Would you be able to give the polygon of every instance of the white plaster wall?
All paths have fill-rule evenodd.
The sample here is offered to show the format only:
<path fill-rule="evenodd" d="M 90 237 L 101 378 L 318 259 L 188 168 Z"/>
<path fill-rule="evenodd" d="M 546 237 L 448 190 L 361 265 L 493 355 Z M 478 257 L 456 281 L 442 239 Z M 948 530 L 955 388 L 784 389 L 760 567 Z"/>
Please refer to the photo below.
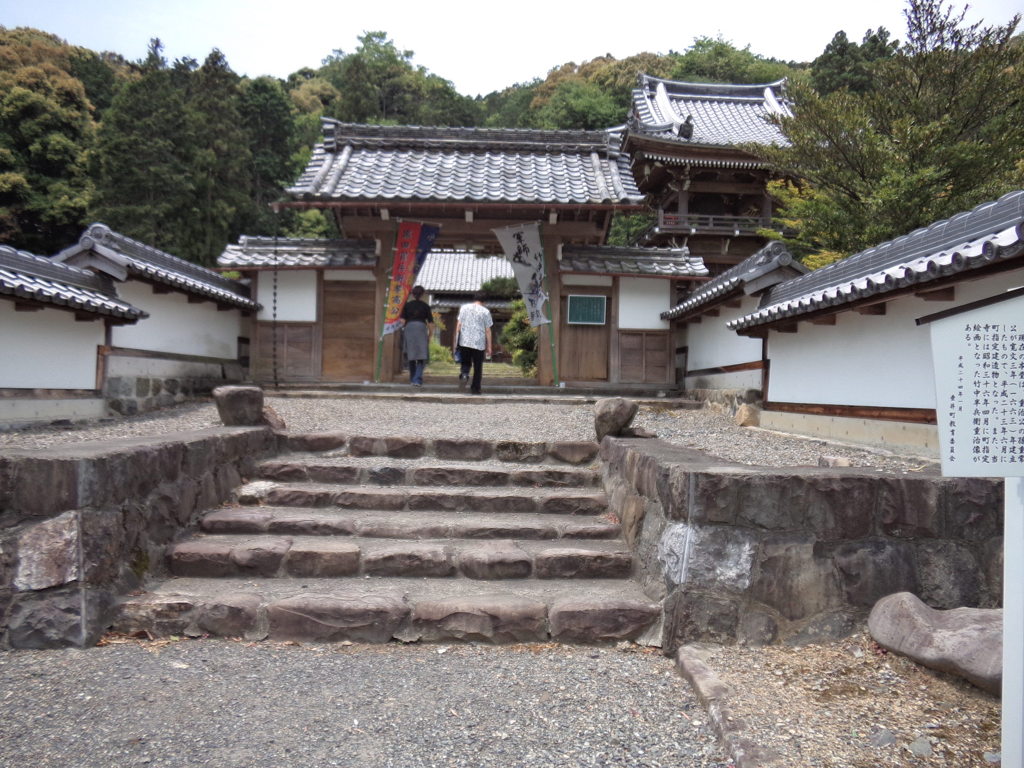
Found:
<path fill-rule="evenodd" d="M 916 408 L 935 408 L 935 398 L 928 326 L 915 326 L 915 319 L 994 295 L 1024 283 L 1024 269 L 957 285 L 955 302 L 929 302 L 910 296 L 888 302 L 884 316 L 868 316 L 850 312 L 839 313 L 835 327 L 800 322 L 797 333 L 786 334 L 770 332 L 768 350 L 771 365 L 768 400 L 782 402 Z"/>
<path fill-rule="evenodd" d="M 720 313 L 718 317 L 703 317 L 700 323 L 687 323 L 682 341 L 688 348 L 687 370 L 699 370 L 760 361 L 762 357 L 762 344 L 760 339 L 741 336 L 726 327 L 726 323 L 756 310 L 758 301 L 755 297 L 743 297 L 740 308 L 719 307 Z M 758 381 L 760 380 L 760 372 L 756 372 Z"/>
<path fill-rule="evenodd" d="M 31 312 L 16 312 L 12 301 L 0 300 L 0 388 L 65 389 L 96 389 L 97 347 L 104 344 L 104 321 L 100 319 L 84 322 L 76 321 L 73 312 L 54 309 L 43 309 Z"/>
<path fill-rule="evenodd" d="M 280 270 L 277 274 L 277 322 L 315 322 L 317 315 L 317 270 Z M 273 284 L 274 280 L 273 273 L 264 271 L 258 274 L 256 296 L 262 307 L 257 318 L 262 321 L 273 321 Z"/>
<path fill-rule="evenodd" d="M 643 330 L 665 330 L 669 328 L 669 322 L 661 319 L 659 314 L 670 309 L 672 282 L 666 279 L 636 278 L 619 278 L 619 316 L 618 325 L 620 329 Z"/>
<path fill-rule="evenodd" d="M 216 304 L 210 301 L 189 304 L 185 294 L 176 291 L 166 294 L 154 294 L 150 285 L 139 281 L 130 280 L 116 286 L 119 296 L 131 304 L 148 312 L 150 316 L 134 325 L 114 327 L 111 338 L 113 346 L 178 354 L 227 359 L 235 359 L 237 355 L 237 339 L 242 333 L 242 319 L 240 310 L 219 311 Z"/>

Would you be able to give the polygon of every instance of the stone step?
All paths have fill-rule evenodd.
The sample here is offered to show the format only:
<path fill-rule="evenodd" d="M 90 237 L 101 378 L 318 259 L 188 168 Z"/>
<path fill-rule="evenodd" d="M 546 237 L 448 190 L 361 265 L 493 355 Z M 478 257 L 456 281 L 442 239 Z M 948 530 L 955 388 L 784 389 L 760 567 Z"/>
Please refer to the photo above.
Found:
<path fill-rule="evenodd" d="M 380 485 L 505 487 L 594 487 L 600 484 L 600 475 L 595 470 L 570 467 L 512 465 L 507 463 L 452 463 L 440 464 L 435 461 L 407 460 L 358 459 L 342 457 L 328 459 L 311 456 L 291 456 L 286 459 L 275 459 L 262 462 L 257 466 L 257 478 L 274 481 Z"/>
<path fill-rule="evenodd" d="M 314 433 L 291 433 L 282 437 L 281 448 L 286 451 L 301 453 L 326 453 L 333 456 L 378 457 L 417 459 L 428 457 L 445 460 L 462 461 L 496 461 L 536 464 L 554 464 L 587 465 L 595 461 L 599 452 L 599 443 L 591 441 L 532 442 L 472 439 L 430 439 L 419 437 L 381 437 L 353 436 L 339 432 L 318 432 Z"/>
<path fill-rule="evenodd" d="M 247 483 L 236 490 L 235 499 L 241 504 L 297 507 L 387 510 L 551 513 L 556 514 L 596 515 L 607 511 L 607 498 L 601 490 L 519 488 L 500 491 L 472 487 L 376 486 L 341 486 L 312 483 L 283 483 L 261 480 Z"/>
<path fill-rule="evenodd" d="M 463 641 L 504 643 L 531 642 L 601 643 L 640 640 L 660 620 L 660 605 L 646 597 L 636 584 L 627 580 L 598 580 L 582 582 L 561 579 L 484 582 L 467 579 L 362 578 L 324 579 L 200 579 L 180 578 L 167 580 L 148 593 L 126 597 L 118 608 L 113 630 L 127 633 L 146 632 L 154 637 L 211 635 L 261 640 L 316 642 L 440 642 Z"/>
<path fill-rule="evenodd" d="M 538 541 L 507 539 L 484 541 L 461 539 L 380 539 L 351 536 L 346 537 L 201 534 L 173 545 L 168 552 L 168 568 L 174 576 L 220 578 L 232 576 L 289 577 L 399 576 L 435 578 L 459 576 L 477 579 L 535 578 L 540 579 L 608 579 L 629 577 L 632 570 L 632 557 L 621 541 Z"/>
<path fill-rule="evenodd" d="M 537 513 L 523 513 L 479 514 L 467 512 L 437 512 L 427 515 L 420 512 L 405 512 L 257 507 L 228 507 L 208 513 L 199 524 L 205 533 L 236 534 L 270 534 L 307 536 L 332 535 L 411 539 L 487 539 L 502 538 L 543 540 L 566 539 L 617 539 L 621 533 L 620 525 L 602 517 Z"/>

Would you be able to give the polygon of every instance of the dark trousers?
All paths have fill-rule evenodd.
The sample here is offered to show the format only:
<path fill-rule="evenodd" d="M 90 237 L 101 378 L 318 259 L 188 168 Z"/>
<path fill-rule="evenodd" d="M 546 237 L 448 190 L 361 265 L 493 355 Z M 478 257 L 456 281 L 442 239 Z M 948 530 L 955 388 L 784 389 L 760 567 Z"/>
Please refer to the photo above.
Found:
<path fill-rule="evenodd" d="M 472 366 L 472 379 L 470 385 L 470 390 L 472 393 L 479 394 L 481 390 L 482 368 L 485 356 L 485 350 L 472 348 L 463 346 L 458 347 L 461 359 L 461 375 L 465 376 L 469 374 L 470 366 Z"/>

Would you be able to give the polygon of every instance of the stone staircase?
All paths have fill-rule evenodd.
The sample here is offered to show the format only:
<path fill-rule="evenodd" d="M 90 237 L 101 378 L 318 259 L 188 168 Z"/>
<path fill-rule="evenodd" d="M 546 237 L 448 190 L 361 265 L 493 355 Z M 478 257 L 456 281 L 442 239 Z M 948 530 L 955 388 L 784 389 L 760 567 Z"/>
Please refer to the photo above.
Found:
<path fill-rule="evenodd" d="M 236 490 L 236 502 L 207 512 L 195 530 L 169 547 L 166 566 L 171 578 L 121 602 L 114 630 L 156 636 L 205 634 L 256 639 L 369 642 L 466 640 L 492 642 L 604 642 L 639 638 L 659 621 L 661 610 L 630 578 L 634 566 L 617 521 L 610 518 L 595 462 L 597 447 L 594 443 L 533 443 L 350 437 L 326 434 L 290 436 L 285 454 L 258 464 L 257 477 Z"/>

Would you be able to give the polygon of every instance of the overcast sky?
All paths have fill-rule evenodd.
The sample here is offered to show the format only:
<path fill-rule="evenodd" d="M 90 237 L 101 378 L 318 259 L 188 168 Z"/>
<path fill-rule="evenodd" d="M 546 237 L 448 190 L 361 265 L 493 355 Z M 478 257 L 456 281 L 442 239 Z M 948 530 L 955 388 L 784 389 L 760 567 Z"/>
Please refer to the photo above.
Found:
<path fill-rule="evenodd" d="M 149 39 L 159 37 L 169 60 L 188 56 L 201 62 L 214 47 L 222 51 L 235 72 L 253 77 L 266 74 L 282 78 L 303 67 L 315 67 L 336 48 L 350 53 L 358 46 L 357 37 L 366 31 L 384 30 L 400 49 L 414 51 L 413 63 L 453 82 L 460 93 L 476 96 L 545 75 L 550 69 L 568 61 L 581 62 L 609 53 L 619 59 L 640 52 L 684 51 L 697 36 L 722 37 L 738 47 L 749 46 L 753 53 L 785 60 L 810 61 L 818 55 L 840 28 L 858 43 L 867 29 L 884 26 L 900 40 L 906 35 L 902 0 L 720 0 L 716 2 L 625 2 L 621 0 L 581 3 L 523 0 L 508 3 L 453 0 L 408 0 L 289 2 L 263 0 L 0 0 L 0 26 L 29 26 L 51 32 L 72 43 L 98 51 L 111 50 L 135 61 L 144 57 Z M 969 20 L 1004 25 L 1020 5 L 1020 0 L 974 0 L 968 12 Z"/>

